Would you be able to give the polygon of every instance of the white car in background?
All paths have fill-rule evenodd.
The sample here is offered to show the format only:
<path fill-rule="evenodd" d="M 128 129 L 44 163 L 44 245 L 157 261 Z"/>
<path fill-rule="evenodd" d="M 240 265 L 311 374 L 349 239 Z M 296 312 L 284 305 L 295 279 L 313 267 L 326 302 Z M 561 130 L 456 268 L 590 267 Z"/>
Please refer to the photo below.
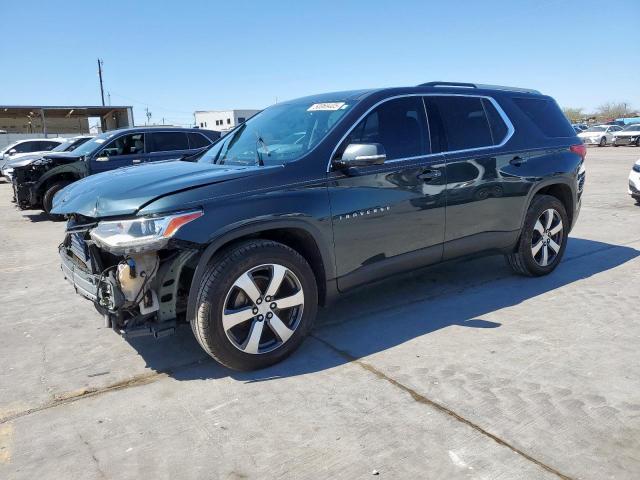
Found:
<path fill-rule="evenodd" d="M 628 192 L 636 201 L 636 202 L 640 203 L 640 159 L 633 166 L 629 176 L 629 187 Z"/>
<path fill-rule="evenodd" d="M 68 138 L 63 138 L 61 142 L 56 147 L 51 150 L 26 153 L 15 154 L 8 159 L 4 161 L 4 165 L 0 169 L 0 176 L 3 176 L 10 181 L 12 180 L 12 175 L 14 167 L 24 166 L 28 165 L 41 158 L 44 154 L 52 152 L 70 152 L 92 138 L 93 138 L 93 135 L 85 135 Z"/>
<path fill-rule="evenodd" d="M 640 123 L 638 124 L 632 124 L 625 127 L 619 132 L 616 133 L 612 142 L 613 146 L 628 145 L 634 145 L 640 148 Z"/>
<path fill-rule="evenodd" d="M 4 148 L 0 148 L 0 168 L 4 167 L 5 162 L 9 159 L 18 154 L 25 153 L 43 152 L 50 151 L 66 140 L 63 138 L 39 138 L 35 139 L 27 139 L 18 141 L 8 145 Z"/>
<path fill-rule="evenodd" d="M 621 131 L 622 127 L 615 125 L 594 125 L 576 135 L 583 141 L 584 145 L 596 145 L 603 147 L 613 142 L 614 133 Z"/>

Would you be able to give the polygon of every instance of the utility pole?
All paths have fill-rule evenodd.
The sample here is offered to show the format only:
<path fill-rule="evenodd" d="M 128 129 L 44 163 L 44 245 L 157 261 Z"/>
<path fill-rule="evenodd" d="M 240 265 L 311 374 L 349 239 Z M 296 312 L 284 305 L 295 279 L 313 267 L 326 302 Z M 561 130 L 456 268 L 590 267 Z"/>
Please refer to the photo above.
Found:
<path fill-rule="evenodd" d="M 148 125 L 151 119 L 152 115 L 152 114 L 149 110 L 147 106 L 145 109 L 145 114 L 147 118 L 147 123 Z"/>
<path fill-rule="evenodd" d="M 111 106 L 111 101 L 110 96 L 111 98 L 110 92 L 107 92 L 108 101 L 108 105 Z"/>
<path fill-rule="evenodd" d="M 98 59 L 98 71 L 99 75 L 100 87 L 101 96 L 102 106 L 105 106 L 104 92 L 103 85 L 102 70 L 103 62 L 99 57 Z"/>

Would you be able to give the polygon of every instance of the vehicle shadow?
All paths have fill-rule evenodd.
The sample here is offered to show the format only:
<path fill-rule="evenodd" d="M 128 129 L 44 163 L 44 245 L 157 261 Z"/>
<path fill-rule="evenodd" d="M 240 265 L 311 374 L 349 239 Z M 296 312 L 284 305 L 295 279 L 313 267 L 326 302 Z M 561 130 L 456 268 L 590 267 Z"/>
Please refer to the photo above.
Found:
<path fill-rule="evenodd" d="M 577 238 L 570 238 L 565 258 L 555 272 L 545 277 L 529 278 L 513 275 L 501 257 L 496 256 L 456 261 L 404 275 L 370 285 L 343 297 L 330 307 L 321 310 L 312 336 L 290 358 L 275 366 L 255 372 L 235 372 L 222 367 L 203 353 L 188 327 L 180 328 L 174 336 L 158 341 L 147 338 L 129 340 L 131 344 L 146 361 L 147 366 L 179 380 L 209 379 L 229 376 L 240 381 L 253 382 L 306 374 L 332 368 L 358 358 L 388 349 L 429 333 L 455 325 L 470 328 L 499 328 L 501 324 L 483 320 L 482 316 L 498 310 L 510 307 L 553 290 L 617 267 L 637 257 L 640 252 L 633 248 Z M 327 346 L 324 341 L 340 349 L 342 353 Z"/>
<path fill-rule="evenodd" d="M 28 220 L 33 223 L 37 223 L 46 221 L 51 222 L 56 220 L 51 218 L 49 215 L 42 211 L 36 211 L 22 210 L 22 217 Z"/>

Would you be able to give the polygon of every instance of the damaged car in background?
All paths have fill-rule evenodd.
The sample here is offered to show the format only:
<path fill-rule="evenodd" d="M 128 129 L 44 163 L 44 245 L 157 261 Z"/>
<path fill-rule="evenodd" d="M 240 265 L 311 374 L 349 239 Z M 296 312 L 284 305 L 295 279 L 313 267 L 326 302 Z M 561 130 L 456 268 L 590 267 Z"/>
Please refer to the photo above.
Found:
<path fill-rule="evenodd" d="M 14 168 L 27 166 L 40 159 L 46 154 L 52 154 L 60 152 L 71 152 L 91 139 L 94 135 L 83 135 L 74 137 L 66 138 L 56 147 L 49 151 L 42 151 L 29 153 L 18 154 L 5 161 L 4 165 L 0 169 L 0 174 L 12 182 Z"/>
<path fill-rule="evenodd" d="M 220 133 L 208 130 L 159 126 L 130 128 L 110 131 L 97 136 L 70 152 L 49 153 L 24 166 L 14 166 L 12 180 L 16 202 L 20 208 L 41 207 L 46 213 L 50 213 L 53 197 L 61 189 L 82 178 L 119 168 L 151 162 L 183 159 L 200 152 L 220 137 Z"/>

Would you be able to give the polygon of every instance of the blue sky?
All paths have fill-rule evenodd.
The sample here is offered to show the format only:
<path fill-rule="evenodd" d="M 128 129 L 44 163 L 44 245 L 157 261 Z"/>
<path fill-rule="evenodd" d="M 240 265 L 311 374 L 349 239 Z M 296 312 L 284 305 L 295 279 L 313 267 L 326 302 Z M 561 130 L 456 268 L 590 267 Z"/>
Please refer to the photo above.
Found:
<path fill-rule="evenodd" d="M 100 104 L 96 59 L 103 58 L 105 90 L 111 93 L 111 104 L 134 104 L 136 123 L 143 123 L 145 105 L 153 114 L 152 122 L 190 123 L 195 109 L 262 108 L 280 100 L 327 91 L 369 87 L 411 85 L 432 80 L 450 80 L 532 87 L 554 96 L 561 105 L 591 109 L 606 101 L 627 101 L 640 110 L 640 49 L 638 45 L 640 0 L 616 0 L 612 2 L 576 0 L 390 1 L 201 1 L 161 2 L 112 0 L 105 2 L 3 0 L 0 6 L 0 104 Z"/>

